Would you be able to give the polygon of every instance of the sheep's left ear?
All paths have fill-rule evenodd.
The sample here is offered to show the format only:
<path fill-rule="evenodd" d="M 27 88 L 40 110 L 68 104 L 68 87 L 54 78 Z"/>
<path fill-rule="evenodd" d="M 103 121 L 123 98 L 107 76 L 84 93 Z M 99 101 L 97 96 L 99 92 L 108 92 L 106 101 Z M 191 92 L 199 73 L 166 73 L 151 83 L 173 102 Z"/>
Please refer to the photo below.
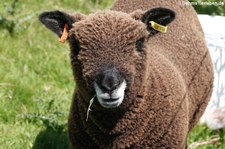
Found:
<path fill-rule="evenodd" d="M 160 7 L 158 8 L 154 8 L 150 9 L 145 12 L 138 10 L 130 14 L 134 19 L 139 20 L 140 20 L 147 25 L 147 27 L 148 31 L 152 34 L 155 34 L 160 32 L 151 27 L 151 25 L 150 21 L 152 21 L 156 22 L 156 23 L 161 25 L 166 26 L 170 23 L 175 19 L 175 12 L 172 10 L 166 8 L 162 8 Z"/>
<path fill-rule="evenodd" d="M 58 35 L 58 37 L 61 37 L 63 33 L 66 24 L 67 27 L 66 27 L 68 31 L 72 28 L 72 24 L 81 20 L 85 19 L 85 15 L 79 14 L 81 13 L 70 14 L 57 10 L 53 11 L 43 12 L 39 17 L 40 22 L 42 23 L 49 29 Z"/>

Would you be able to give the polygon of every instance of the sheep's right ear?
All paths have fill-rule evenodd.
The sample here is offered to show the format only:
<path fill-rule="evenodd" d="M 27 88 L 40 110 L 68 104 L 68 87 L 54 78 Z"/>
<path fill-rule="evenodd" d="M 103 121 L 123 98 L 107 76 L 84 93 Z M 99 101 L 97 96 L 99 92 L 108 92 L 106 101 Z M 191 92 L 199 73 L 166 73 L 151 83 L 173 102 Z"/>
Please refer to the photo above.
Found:
<path fill-rule="evenodd" d="M 141 10 L 137 10 L 133 12 L 130 14 L 132 18 L 136 19 L 134 20 L 139 20 L 146 24 L 147 28 L 151 35 L 153 35 L 159 32 L 160 31 L 155 29 L 157 28 L 152 27 L 150 23 L 150 22 L 154 22 L 162 26 L 166 26 L 174 20 L 176 15 L 174 11 L 170 9 L 166 8 L 159 7 L 157 8 L 152 8 L 148 10 L 145 12 Z"/>
<path fill-rule="evenodd" d="M 152 21 L 159 24 L 163 26 L 166 26 L 174 20 L 176 15 L 174 11 L 170 9 L 166 8 L 158 7 L 160 8 L 153 8 L 149 10 L 144 13 L 141 19 L 143 23 L 145 23 L 147 26 L 148 31 L 152 34 L 154 35 L 155 34 L 159 32 L 159 30 L 156 30 L 154 27 L 150 26 L 150 22 Z"/>
<path fill-rule="evenodd" d="M 81 20 L 84 19 L 84 15 L 78 13 L 74 14 L 71 14 L 71 15 L 61 11 L 55 10 L 57 11 L 52 11 L 44 12 L 41 14 L 40 14 L 39 18 L 40 22 L 44 24 L 46 27 L 55 33 L 60 37 L 62 36 L 65 25 L 67 25 L 69 31 L 72 27 L 72 25 L 73 23 Z"/>

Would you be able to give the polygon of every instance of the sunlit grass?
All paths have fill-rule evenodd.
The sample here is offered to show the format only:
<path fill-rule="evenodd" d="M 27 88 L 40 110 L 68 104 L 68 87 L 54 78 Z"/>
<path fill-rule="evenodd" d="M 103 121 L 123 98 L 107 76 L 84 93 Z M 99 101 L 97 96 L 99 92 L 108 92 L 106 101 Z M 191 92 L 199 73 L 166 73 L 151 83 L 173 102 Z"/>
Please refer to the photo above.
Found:
<path fill-rule="evenodd" d="M 9 0 L 0 3 L 0 14 L 7 18 L 8 20 L 12 20 L 16 23 L 15 27 L 14 34 L 10 35 L 7 30 L 1 28 L 0 41 L 0 128 L 0 148 L 9 149 L 24 149 L 28 148 L 41 149 L 47 148 L 50 149 L 63 149 L 69 147 L 67 136 L 67 121 L 72 95 L 75 85 L 70 67 L 69 52 L 69 48 L 67 44 L 62 44 L 58 42 L 57 36 L 45 28 L 38 20 L 38 15 L 43 11 L 60 9 L 69 12 L 75 12 L 89 13 L 104 8 L 109 7 L 112 1 L 106 0 L 102 0 L 98 3 L 94 1 L 80 0 L 65 0 L 47 1 L 41 0 L 31 1 L 26 0 L 16 3 L 15 15 L 9 15 L 4 5 L 13 2 Z"/>

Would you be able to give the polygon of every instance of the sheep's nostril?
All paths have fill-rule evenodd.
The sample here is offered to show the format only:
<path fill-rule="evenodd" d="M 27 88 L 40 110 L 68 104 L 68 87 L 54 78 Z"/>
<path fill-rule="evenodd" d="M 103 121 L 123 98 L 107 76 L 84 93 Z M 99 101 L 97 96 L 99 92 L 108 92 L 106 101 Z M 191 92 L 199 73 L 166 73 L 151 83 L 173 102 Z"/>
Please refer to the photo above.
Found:
<path fill-rule="evenodd" d="M 120 84 L 120 81 L 116 79 L 111 78 L 107 78 L 102 80 L 104 81 L 101 83 L 102 88 L 107 91 L 111 91 L 116 89 L 116 87 L 117 89 Z"/>
<path fill-rule="evenodd" d="M 104 92 L 108 92 L 109 93 L 118 88 L 119 88 L 120 85 L 124 79 L 122 75 L 120 73 L 116 68 L 108 68 L 104 70 L 96 77 L 96 81 L 99 86 Z"/>

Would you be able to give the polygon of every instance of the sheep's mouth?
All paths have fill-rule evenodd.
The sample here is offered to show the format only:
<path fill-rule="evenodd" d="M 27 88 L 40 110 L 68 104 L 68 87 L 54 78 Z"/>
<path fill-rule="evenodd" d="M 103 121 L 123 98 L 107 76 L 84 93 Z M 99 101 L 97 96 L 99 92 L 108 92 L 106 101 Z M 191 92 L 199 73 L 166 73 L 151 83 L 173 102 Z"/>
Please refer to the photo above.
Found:
<path fill-rule="evenodd" d="M 122 102 L 123 101 L 123 97 L 119 97 L 121 98 L 117 98 L 113 99 L 115 98 L 104 99 L 98 98 L 98 100 L 102 107 L 103 106 L 105 108 L 115 108 L 119 106 Z"/>
<path fill-rule="evenodd" d="M 120 99 L 121 98 L 111 98 L 107 99 L 101 99 L 105 102 L 114 102 Z"/>
<path fill-rule="evenodd" d="M 126 86 L 126 82 L 125 80 L 118 86 L 119 87 L 109 92 L 104 92 L 99 86 L 96 82 L 94 82 L 94 86 L 96 94 L 98 101 L 102 107 L 107 108 L 115 108 L 119 106 L 120 106 L 120 105 L 123 101 L 125 93 Z"/>

